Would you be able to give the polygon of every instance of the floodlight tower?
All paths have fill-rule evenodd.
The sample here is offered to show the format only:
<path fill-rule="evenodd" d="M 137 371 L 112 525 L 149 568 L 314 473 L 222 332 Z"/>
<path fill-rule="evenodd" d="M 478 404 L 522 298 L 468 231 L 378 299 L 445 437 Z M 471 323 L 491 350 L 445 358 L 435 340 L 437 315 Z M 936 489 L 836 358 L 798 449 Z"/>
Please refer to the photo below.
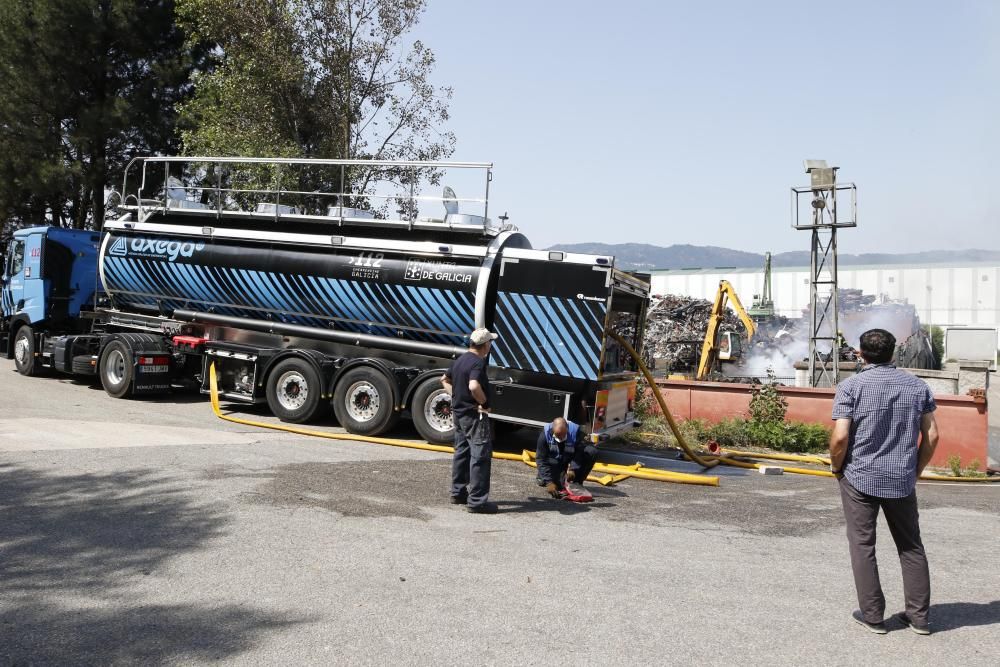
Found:
<path fill-rule="evenodd" d="M 837 281 L 837 229 L 857 226 L 856 211 L 857 207 L 856 186 L 852 183 L 836 183 L 837 167 L 829 167 L 825 160 L 805 160 L 805 170 L 812 180 L 808 187 L 792 187 L 792 224 L 795 229 L 810 230 L 812 234 L 810 269 L 810 321 L 809 366 L 810 387 L 835 386 L 839 380 L 839 361 Z M 850 207 L 846 215 L 838 215 L 838 193 L 849 193 Z M 808 201 L 811 212 L 800 215 L 801 200 Z"/>

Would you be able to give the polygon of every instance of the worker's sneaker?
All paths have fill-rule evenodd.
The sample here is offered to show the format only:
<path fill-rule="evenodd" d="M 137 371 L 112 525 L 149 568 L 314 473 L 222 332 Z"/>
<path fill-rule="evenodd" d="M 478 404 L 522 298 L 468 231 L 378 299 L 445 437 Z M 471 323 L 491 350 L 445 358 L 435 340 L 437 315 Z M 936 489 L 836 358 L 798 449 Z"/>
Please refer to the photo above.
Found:
<path fill-rule="evenodd" d="M 467 498 L 468 498 L 467 494 L 462 494 L 458 495 L 454 495 L 450 496 L 450 503 L 456 505 L 463 505 L 467 504 Z"/>
<path fill-rule="evenodd" d="M 873 633 L 878 634 L 887 634 L 887 630 L 884 622 L 870 623 L 864 620 L 861 610 L 855 610 L 852 614 L 852 618 L 858 623 Z"/>
<path fill-rule="evenodd" d="M 925 636 L 931 634 L 931 630 L 928 624 L 919 624 L 913 623 L 906 613 L 897 613 L 897 618 L 907 626 L 910 630 L 919 635 Z"/>
<path fill-rule="evenodd" d="M 538 477 L 536 477 L 536 483 L 539 487 L 543 487 L 547 484 L 546 483 L 542 478 Z"/>
<path fill-rule="evenodd" d="M 487 502 L 482 504 L 473 506 L 468 506 L 466 510 L 470 513 L 483 514 L 495 514 L 499 512 L 497 505 L 491 502 Z"/>

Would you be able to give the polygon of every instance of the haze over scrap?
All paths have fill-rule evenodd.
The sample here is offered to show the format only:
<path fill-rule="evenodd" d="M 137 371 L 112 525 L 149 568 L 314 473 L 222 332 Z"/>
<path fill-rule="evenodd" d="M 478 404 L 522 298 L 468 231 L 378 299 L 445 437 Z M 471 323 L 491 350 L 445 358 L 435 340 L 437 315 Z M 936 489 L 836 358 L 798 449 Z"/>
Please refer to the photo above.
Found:
<path fill-rule="evenodd" d="M 502 3 L 433 1 L 417 32 L 438 55 L 437 82 L 454 87 L 451 127 L 459 137 L 455 159 L 493 160 L 496 164 L 490 211 L 494 217 L 506 210 L 537 247 L 577 241 L 713 245 L 756 252 L 808 250 L 809 235 L 789 229 L 789 187 L 808 183 L 801 160 L 816 157 L 841 167 L 840 179 L 858 183 L 860 228 L 840 234 L 842 252 L 908 252 L 974 248 L 1000 249 L 1000 203 L 995 186 L 1000 139 L 1000 4 L 990 0 L 805 3 L 788 1 L 685 3 L 510 0 Z"/>

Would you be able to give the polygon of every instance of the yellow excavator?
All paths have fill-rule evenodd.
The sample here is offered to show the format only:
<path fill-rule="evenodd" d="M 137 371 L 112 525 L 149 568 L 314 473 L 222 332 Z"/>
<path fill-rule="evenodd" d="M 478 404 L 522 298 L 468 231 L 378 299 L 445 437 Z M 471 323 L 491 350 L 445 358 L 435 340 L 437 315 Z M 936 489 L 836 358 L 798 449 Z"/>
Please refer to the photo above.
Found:
<path fill-rule="evenodd" d="M 744 308 L 735 290 L 727 280 L 721 280 L 712 308 L 702 347 L 696 380 L 705 380 L 712 371 L 716 370 L 720 361 L 734 361 L 742 357 L 743 345 L 739 332 L 719 332 L 719 326 L 726 311 L 727 302 L 731 302 L 732 307 L 747 329 L 747 343 L 751 340 L 756 332 L 756 325 Z"/>

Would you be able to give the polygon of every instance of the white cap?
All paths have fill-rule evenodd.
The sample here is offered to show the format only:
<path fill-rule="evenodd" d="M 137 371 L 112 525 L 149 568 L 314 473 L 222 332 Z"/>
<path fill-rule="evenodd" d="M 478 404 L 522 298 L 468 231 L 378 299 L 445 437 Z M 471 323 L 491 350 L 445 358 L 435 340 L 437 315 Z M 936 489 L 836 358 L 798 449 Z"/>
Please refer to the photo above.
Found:
<path fill-rule="evenodd" d="M 485 344 L 487 341 L 496 340 L 498 335 L 489 331 L 487 328 L 479 328 L 470 333 L 470 340 L 472 344 L 477 346 Z"/>

